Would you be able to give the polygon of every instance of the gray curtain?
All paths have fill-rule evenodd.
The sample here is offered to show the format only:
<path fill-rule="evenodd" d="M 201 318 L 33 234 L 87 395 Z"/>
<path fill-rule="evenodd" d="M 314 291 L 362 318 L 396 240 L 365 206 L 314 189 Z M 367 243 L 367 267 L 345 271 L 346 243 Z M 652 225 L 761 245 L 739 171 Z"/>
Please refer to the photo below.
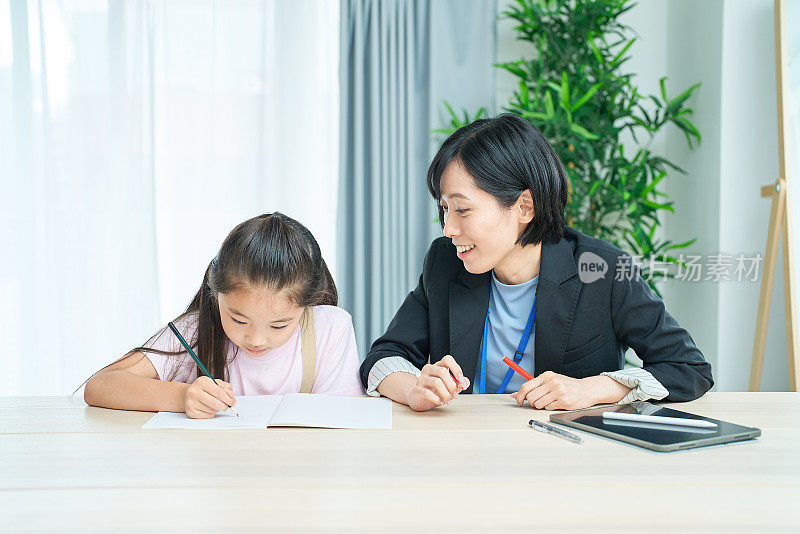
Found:
<path fill-rule="evenodd" d="M 472 116 L 481 106 L 493 113 L 495 89 L 495 46 L 496 0 L 341 0 L 340 63 L 340 172 L 338 226 L 338 286 L 341 304 L 353 317 L 359 351 L 362 360 L 372 342 L 381 335 L 408 292 L 417 284 L 425 252 L 433 239 L 441 235 L 435 205 L 426 190 L 426 169 L 444 136 L 431 134 L 431 130 L 448 126 L 449 118 L 442 101 L 447 100 L 456 110 L 467 109 Z"/>

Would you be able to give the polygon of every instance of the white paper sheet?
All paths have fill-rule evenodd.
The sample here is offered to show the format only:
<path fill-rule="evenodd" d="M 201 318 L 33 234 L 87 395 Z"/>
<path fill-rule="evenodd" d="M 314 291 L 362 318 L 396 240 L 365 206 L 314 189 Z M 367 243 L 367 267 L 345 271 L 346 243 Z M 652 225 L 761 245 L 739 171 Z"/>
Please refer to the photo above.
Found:
<path fill-rule="evenodd" d="M 350 429 L 392 429 L 392 401 L 386 398 L 331 396 L 312 394 L 298 394 L 286 395 L 271 419 L 269 426 L 285 426 Z"/>
<path fill-rule="evenodd" d="M 358 429 L 392 429 L 392 401 L 384 398 L 334 396 L 311 394 L 291 394 L 284 396 L 237 396 L 236 409 L 240 416 L 236 417 L 229 412 L 219 413 L 212 419 L 190 419 L 185 413 L 159 412 L 143 425 L 142 429 L 185 429 L 210 430 L 260 428 L 264 429 L 270 426 L 281 426 Z"/>
<path fill-rule="evenodd" d="M 271 418 L 283 399 L 283 396 L 238 396 L 235 408 L 240 417 L 238 418 L 229 411 L 218 413 L 212 419 L 191 419 L 185 413 L 165 412 L 159 412 L 141 427 L 145 430 L 156 429 L 185 429 L 210 430 L 259 428 L 266 429 Z"/>

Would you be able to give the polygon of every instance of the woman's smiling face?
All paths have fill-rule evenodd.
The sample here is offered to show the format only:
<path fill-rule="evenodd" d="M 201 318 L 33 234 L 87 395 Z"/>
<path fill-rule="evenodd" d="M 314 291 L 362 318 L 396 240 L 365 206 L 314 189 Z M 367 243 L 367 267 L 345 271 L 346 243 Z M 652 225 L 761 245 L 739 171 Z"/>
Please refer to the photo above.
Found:
<path fill-rule="evenodd" d="M 467 271 L 474 274 L 480 274 L 492 270 L 512 252 L 519 247 L 516 242 L 533 217 L 532 208 L 526 200 L 530 198 L 530 192 L 525 190 L 515 204 L 508 208 L 503 207 L 494 196 L 477 187 L 472 177 L 458 159 L 448 164 L 442 175 L 440 204 L 443 210 L 444 224 L 444 235 L 452 240 L 457 249 L 459 259 L 463 261 Z"/>

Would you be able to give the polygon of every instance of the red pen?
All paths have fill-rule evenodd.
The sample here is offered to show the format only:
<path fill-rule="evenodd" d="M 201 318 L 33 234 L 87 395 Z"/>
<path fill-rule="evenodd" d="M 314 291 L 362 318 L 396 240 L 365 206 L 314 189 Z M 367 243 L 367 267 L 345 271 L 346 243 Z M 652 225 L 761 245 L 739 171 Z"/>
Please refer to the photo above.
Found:
<path fill-rule="evenodd" d="M 525 370 L 515 363 L 514 361 L 507 357 L 503 357 L 503 362 L 505 363 L 515 371 L 525 378 L 527 380 L 532 380 L 534 377 Z"/>
<path fill-rule="evenodd" d="M 463 390 L 464 389 L 460 381 L 452 370 L 448 369 L 449 370 L 451 375 L 455 381 L 458 387 L 459 387 Z"/>

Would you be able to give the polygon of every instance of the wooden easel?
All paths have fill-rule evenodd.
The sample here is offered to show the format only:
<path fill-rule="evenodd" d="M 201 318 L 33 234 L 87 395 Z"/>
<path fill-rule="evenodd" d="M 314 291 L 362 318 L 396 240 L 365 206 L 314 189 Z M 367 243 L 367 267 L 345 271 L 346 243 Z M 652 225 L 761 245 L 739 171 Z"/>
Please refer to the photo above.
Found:
<path fill-rule="evenodd" d="M 789 128 L 784 118 L 789 113 L 784 113 L 787 102 L 788 90 L 786 76 L 788 72 L 786 65 L 785 0 L 775 0 L 775 31 L 779 150 L 779 167 L 780 177 L 775 183 L 761 188 L 761 197 L 772 197 L 772 202 L 765 257 L 764 274 L 762 280 L 749 386 L 749 391 L 758 391 L 760 387 L 763 365 L 770 305 L 777 257 L 777 248 L 783 231 L 783 263 L 785 310 L 790 390 L 797 391 L 800 384 L 800 344 L 798 340 L 797 309 L 795 295 L 795 282 L 792 251 L 793 243 L 793 231 L 790 196 L 789 166 L 786 157 L 786 150 L 789 140 Z"/>

